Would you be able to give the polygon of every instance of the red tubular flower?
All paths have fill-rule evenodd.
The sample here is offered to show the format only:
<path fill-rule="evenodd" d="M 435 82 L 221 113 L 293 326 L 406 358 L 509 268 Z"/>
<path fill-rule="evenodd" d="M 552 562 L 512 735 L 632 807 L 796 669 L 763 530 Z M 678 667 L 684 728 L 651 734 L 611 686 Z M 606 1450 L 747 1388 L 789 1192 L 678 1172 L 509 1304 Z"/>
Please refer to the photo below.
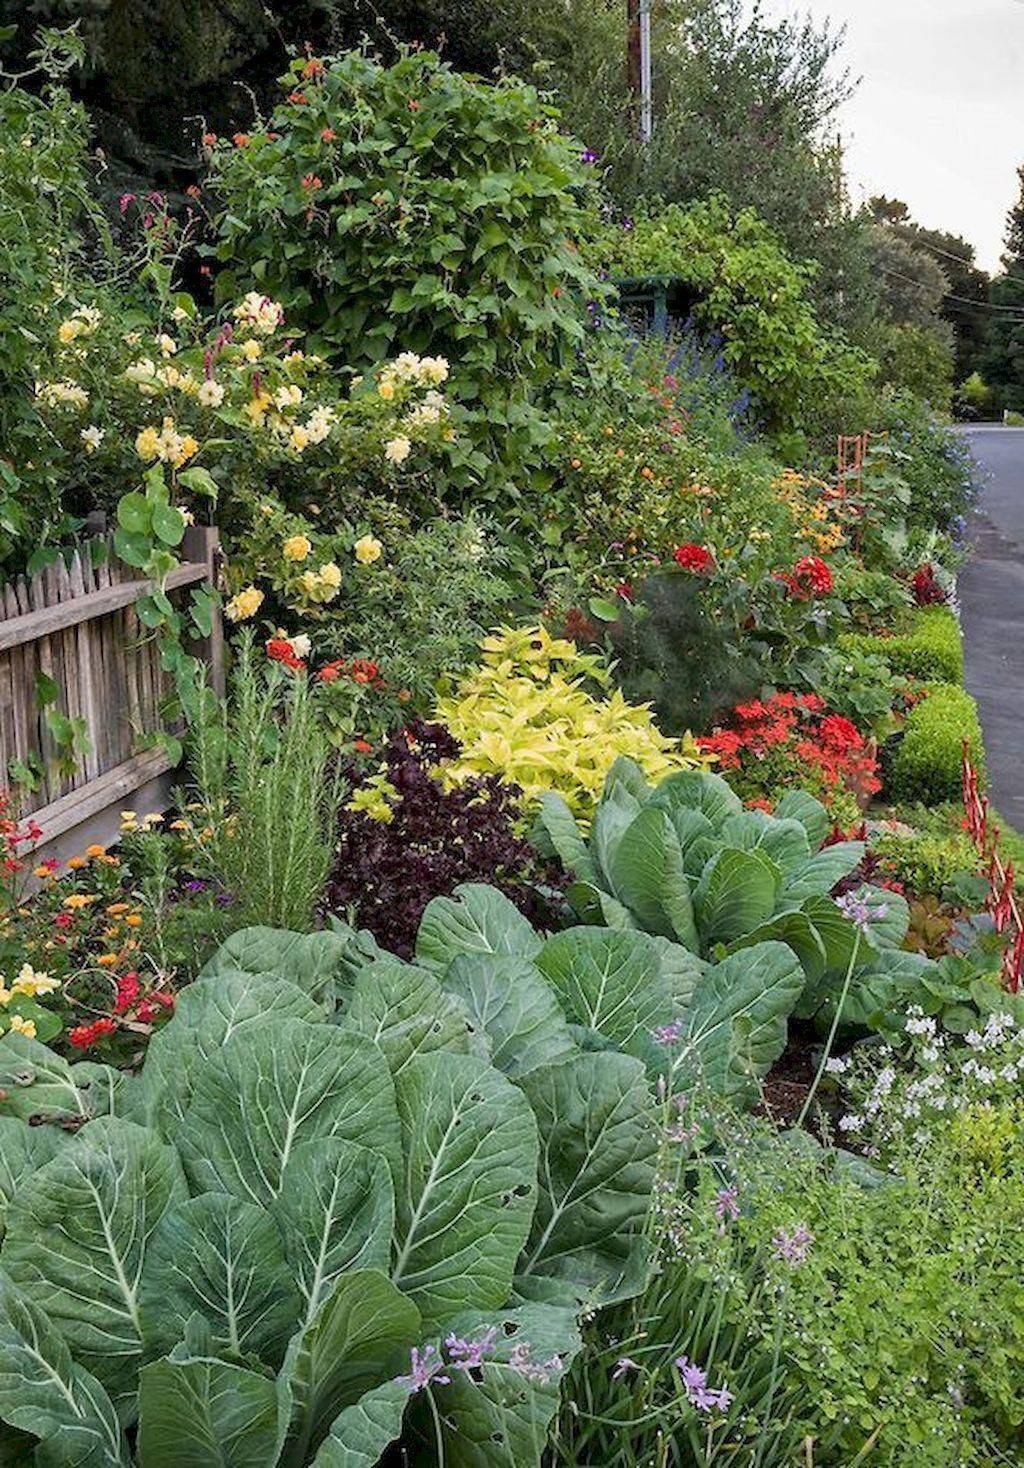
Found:
<path fill-rule="evenodd" d="M 683 569 L 700 574 L 710 574 L 715 568 L 715 560 L 711 551 L 705 547 L 694 543 L 686 543 L 676 548 L 673 554 L 673 558 Z"/>

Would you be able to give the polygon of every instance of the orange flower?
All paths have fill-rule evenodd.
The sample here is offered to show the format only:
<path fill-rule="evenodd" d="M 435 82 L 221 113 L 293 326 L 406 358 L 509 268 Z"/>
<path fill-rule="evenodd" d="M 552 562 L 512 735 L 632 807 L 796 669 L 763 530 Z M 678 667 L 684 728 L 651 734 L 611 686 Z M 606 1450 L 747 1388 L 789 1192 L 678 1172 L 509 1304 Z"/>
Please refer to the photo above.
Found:
<path fill-rule="evenodd" d="M 211 132 L 203 133 L 202 141 L 205 146 L 210 147 L 215 146 L 217 142 L 217 135 Z"/>
<path fill-rule="evenodd" d="M 330 127 L 325 127 L 321 132 L 321 139 L 327 143 L 333 142 L 337 136 L 335 130 Z"/>
<path fill-rule="evenodd" d="M 107 906 L 105 910 L 108 915 L 113 916 L 117 916 L 129 910 L 129 904 L 122 902 L 116 902 Z"/>
<path fill-rule="evenodd" d="M 306 105 L 308 99 L 302 91 L 297 90 L 290 93 L 287 100 L 294 105 Z"/>
<path fill-rule="evenodd" d="M 79 870 L 87 866 L 87 861 L 85 857 L 72 857 L 67 864 L 68 868 L 72 870 Z"/>
<path fill-rule="evenodd" d="M 248 146 L 251 140 L 248 134 L 239 132 L 233 135 L 233 142 L 236 148 L 243 148 Z"/>
<path fill-rule="evenodd" d="M 98 965 L 102 967 L 108 968 L 117 964 L 119 955 L 111 953 L 107 953 L 99 956 L 97 960 Z"/>
<path fill-rule="evenodd" d="M 97 844 L 93 844 L 86 848 L 85 855 L 90 858 L 95 858 L 105 855 L 105 848 L 101 845 Z"/>
<path fill-rule="evenodd" d="M 138 927 L 142 925 L 143 920 L 141 916 L 137 914 L 129 914 L 124 920 L 126 925 L 130 927 Z"/>

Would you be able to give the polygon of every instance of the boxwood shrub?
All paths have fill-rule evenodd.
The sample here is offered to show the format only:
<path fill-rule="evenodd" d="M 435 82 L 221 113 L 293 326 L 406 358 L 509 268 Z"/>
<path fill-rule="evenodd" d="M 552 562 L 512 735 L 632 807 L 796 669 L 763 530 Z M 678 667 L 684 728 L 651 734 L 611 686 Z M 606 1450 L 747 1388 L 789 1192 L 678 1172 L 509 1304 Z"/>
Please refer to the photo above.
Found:
<path fill-rule="evenodd" d="M 963 743 L 967 740 L 974 763 L 984 775 L 984 752 L 976 702 L 964 689 L 951 683 L 933 683 L 926 696 L 909 714 L 902 738 L 887 762 L 887 786 L 892 799 L 917 800 L 929 805 L 958 799 L 961 791 Z"/>
<path fill-rule="evenodd" d="M 962 684 L 964 670 L 962 637 L 959 624 L 953 612 L 943 606 L 931 606 L 917 611 L 907 633 L 889 636 L 846 633 L 839 639 L 841 647 L 866 653 L 877 653 L 885 657 L 894 673 L 917 678 L 955 684 Z"/>

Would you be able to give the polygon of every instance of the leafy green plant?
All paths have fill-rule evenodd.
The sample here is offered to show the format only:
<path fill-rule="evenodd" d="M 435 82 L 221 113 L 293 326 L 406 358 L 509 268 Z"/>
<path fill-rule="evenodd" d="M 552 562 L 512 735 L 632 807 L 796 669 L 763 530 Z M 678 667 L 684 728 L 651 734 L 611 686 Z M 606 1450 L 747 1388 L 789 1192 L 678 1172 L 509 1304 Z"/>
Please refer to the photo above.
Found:
<path fill-rule="evenodd" d="M 902 629 L 905 622 L 909 620 L 911 601 L 909 589 L 905 583 L 886 571 L 867 570 L 855 563 L 842 564 L 837 577 L 837 592 L 857 632 L 870 633 L 882 626 Z"/>
<path fill-rule="evenodd" d="M 723 779 L 706 771 L 672 774 L 651 790 L 639 768 L 622 758 L 611 769 L 586 842 L 568 808 L 557 794 L 544 795 L 538 808 L 538 830 L 576 878 L 567 895 L 584 920 L 628 931 L 639 929 L 680 945 L 705 960 L 728 955 L 739 957 L 765 942 L 786 944 L 799 961 L 804 978 L 793 1008 L 801 1016 L 864 1026 L 889 1009 L 927 966 L 925 959 L 898 951 L 909 923 L 906 902 L 896 894 L 866 885 L 838 903 L 828 894 L 850 878 L 864 857 L 864 843 L 851 841 L 823 845 L 832 825 L 824 807 L 805 792 L 787 792 L 772 815 L 745 808 Z"/>
<path fill-rule="evenodd" d="M 586 301 L 601 301 L 605 291 L 574 245 L 585 218 L 579 196 L 585 182 L 576 148 L 556 131 L 556 115 L 533 88 L 509 77 L 494 85 L 454 71 L 428 51 L 403 51 L 390 68 L 359 52 L 294 63 L 282 82 L 287 95 L 266 125 L 213 148 L 212 183 L 221 200 L 218 291 L 229 296 L 242 281 L 275 294 L 294 318 L 346 364 L 371 366 L 394 349 L 445 354 L 452 362 L 452 387 L 466 408 L 466 433 L 451 449 L 452 473 L 461 488 L 487 476 L 494 493 L 521 495 L 520 475 L 539 466 L 538 452 L 551 434 L 542 406 L 552 386 L 571 375 L 586 331 Z"/>
<path fill-rule="evenodd" d="M 894 673 L 888 661 L 880 654 L 845 645 L 841 647 L 829 646 L 821 648 L 806 677 L 807 683 L 823 700 L 828 707 L 850 720 L 860 729 L 871 732 L 878 739 L 891 731 L 893 713 L 907 685 L 904 679 Z"/>
<path fill-rule="evenodd" d="M 618 279 L 671 278 L 696 294 L 695 316 L 702 325 L 721 334 L 725 359 L 751 392 L 774 427 L 784 429 L 807 426 L 822 398 L 862 392 L 871 379 L 871 359 L 823 330 L 807 294 L 814 270 L 789 259 L 771 228 L 751 208 L 733 212 L 725 198 L 716 196 L 684 205 L 648 203 L 634 210 L 622 228 L 608 227 L 588 249 L 592 262 Z"/>
<path fill-rule="evenodd" d="M 627 1296 L 643 1284 L 647 1260 L 641 1226 L 648 1204 L 657 1138 L 642 1063 L 607 1047 L 627 1019 L 622 1003 L 589 1014 L 606 1050 L 579 1049 L 558 1002 L 588 970 L 549 946 L 496 890 L 472 886 L 430 905 L 420 933 L 415 966 L 382 953 L 371 939 L 343 927 L 308 935 L 256 927 L 235 932 L 186 991 L 136 1078 L 93 1064 L 66 1065 L 43 1046 L 19 1036 L 0 1039 L 4 1156 L 0 1308 L 0 1417 L 57 1451 L 58 1442 L 88 1442 L 97 1465 L 135 1462 L 146 1467 L 198 1460 L 202 1443 L 245 1441 L 250 1462 L 338 1468 L 361 1446 L 369 1463 L 400 1434 L 433 1462 L 475 1464 L 473 1443 L 487 1438 L 490 1463 L 537 1464 L 563 1372 L 578 1347 L 575 1319 L 582 1306 Z M 654 1010 L 644 982 L 661 956 L 649 939 L 633 935 L 644 956 L 631 970 L 639 1026 Z"/>
<path fill-rule="evenodd" d="M 941 682 L 928 685 L 926 695 L 910 712 L 902 735 L 892 752 L 885 755 L 886 790 L 895 799 L 933 804 L 957 799 L 961 791 L 963 751 L 965 740 L 975 767 L 984 770 L 984 751 L 976 701 L 961 687 Z"/>
<path fill-rule="evenodd" d="M 866 655 L 871 654 L 884 658 L 894 673 L 925 680 L 958 684 L 963 682 L 963 648 L 960 627 L 954 613 L 944 606 L 923 607 L 916 612 L 908 630 L 891 636 L 848 633 L 839 638 L 839 648 Z"/>
<path fill-rule="evenodd" d="M 198 700 L 186 750 L 190 787 L 179 799 L 191 834 L 197 871 L 214 879 L 231 901 L 235 925 L 288 923 L 310 929 L 330 865 L 334 826 L 342 789 L 330 768 L 330 744 L 306 677 L 292 677 L 277 668 L 258 669 L 250 639 L 242 645 L 227 701 L 216 700 L 209 692 Z"/>
<path fill-rule="evenodd" d="M 960 873 L 977 871 L 980 859 L 972 841 L 962 830 L 944 835 L 913 830 L 901 831 L 883 831 L 872 842 L 872 849 L 881 861 L 886 872 L 891 878 L 918 893 L 940 893 Z"/>

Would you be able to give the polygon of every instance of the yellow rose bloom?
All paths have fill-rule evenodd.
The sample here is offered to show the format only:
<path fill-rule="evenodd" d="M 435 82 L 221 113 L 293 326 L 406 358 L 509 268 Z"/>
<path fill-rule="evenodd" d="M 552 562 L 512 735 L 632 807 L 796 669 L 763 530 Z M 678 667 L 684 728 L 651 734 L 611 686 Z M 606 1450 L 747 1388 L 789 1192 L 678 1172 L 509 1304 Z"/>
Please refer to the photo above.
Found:
<path fill-rule="evenodd" d="M 363 565 L 370 565 L 379 560 L 383 553 L 383 544 L 375 537 L 367 533 L 354 544 L 354 554 L 357 561 Z"/>
<path fill-rule="evenodd" d="M 282 549 L 282 554 L 286 560 L 297 562 L 306 560 L 312 551 L 312 542 L 303 534 L 295 534 L 284 541 Z"/>
<path fill-rule="evenodd" d="M 236 623 L 251 618 L 259 609 L 264 599 L 264 593 L 251 585 L 235 595 L 227 604 L 225 608 L 225 614 L 229 620 Z"/>
<path fill-rule="evenodd" d="M 142 429 L 136 437 L 135 444 L 136 451 L 140 458 L 146 461 L 155 459 L 159 456 L 161 449 L 161 438 L 156 429 L 150 425 Z"/>

